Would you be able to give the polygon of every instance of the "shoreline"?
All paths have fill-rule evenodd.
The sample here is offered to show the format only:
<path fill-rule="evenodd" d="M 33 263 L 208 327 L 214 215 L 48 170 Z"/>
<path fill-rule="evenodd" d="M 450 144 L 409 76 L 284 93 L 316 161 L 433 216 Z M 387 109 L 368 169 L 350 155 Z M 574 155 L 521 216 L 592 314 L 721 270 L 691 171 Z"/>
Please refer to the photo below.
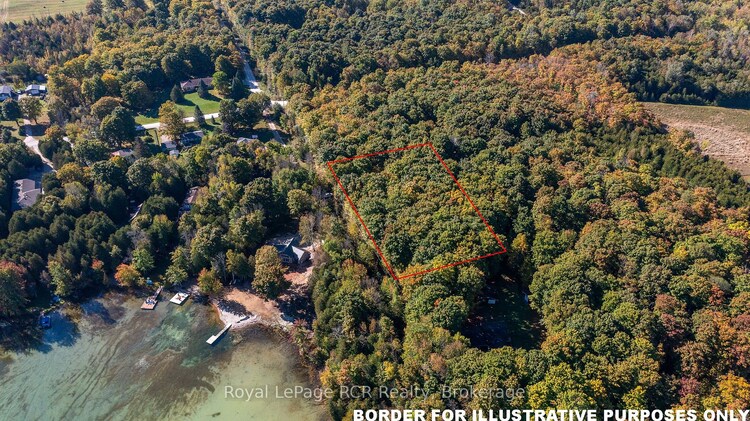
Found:
<path fill-rule="evenodd" d="M 284 320 L 280 317 L 276 320 L 269 320 L 266 318 L 253 313 L 241 315 L 222 308 L 219 303 L 219 300 L 212 298 L 210 300 L 210 304 L 224 325 L 231 323 L 230 331 L 238 331 L 253 326 L 264 326 L 274 328 L 281 328 L 286 331 L 294 324 Z"/>

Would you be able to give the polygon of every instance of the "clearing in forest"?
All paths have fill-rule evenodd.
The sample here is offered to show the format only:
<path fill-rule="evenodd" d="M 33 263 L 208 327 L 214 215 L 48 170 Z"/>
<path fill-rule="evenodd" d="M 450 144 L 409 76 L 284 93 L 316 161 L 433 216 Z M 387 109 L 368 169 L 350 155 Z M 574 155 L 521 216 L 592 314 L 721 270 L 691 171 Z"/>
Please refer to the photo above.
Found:
<path fill-rule="evenodd" d="M 326 163 L 391 276 L 396 280 L 400 280 L 501 254 L 506 251 L 502 242 L 433 145 L 429 142 L 400 148 L 335 160 Z"/>
<path fill-rule="evenodd" d="M 693 132 L 695 136 L 695 141 L 703 153 L 724 162 L 729 167 L 738 170 L 746 180 L 750 182 L 750 110 L 727 108 L 722 107 L 652 103 L 643 103 L 645 107 L 650 110 L 664 123 L 669 127 Z"/>
<path fill-rule="evenodd" d="M 0 0 L 0 23 L 9 22 L 21 22 L 25 19 L 38 18 L 60 14 L 65 15 L 74 12 L 80 12 L 84 10 L 88 0 Z"/>

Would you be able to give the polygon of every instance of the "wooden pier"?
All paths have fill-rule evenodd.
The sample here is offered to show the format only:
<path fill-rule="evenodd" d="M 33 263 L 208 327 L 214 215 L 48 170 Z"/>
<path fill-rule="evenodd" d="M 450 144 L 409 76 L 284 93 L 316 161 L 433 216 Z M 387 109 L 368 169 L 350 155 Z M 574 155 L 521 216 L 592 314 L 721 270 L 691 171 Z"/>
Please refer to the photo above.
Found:
<path fill-rule="evenodd" d="M 144 302 L 141 307 L 141 309 L 146 310 L 153 310 L 156 306 L 158 302 L 159 296 L 163 289 L 164 288 L 160 286 L 155 293 L 155 294 L 147 298 Z"/>
<path fill-rule="evenodd" d="M 223 329 L 218 333 L 217 334 L 210 337 L 206 342 L 210 345 L 212 345 L 219 339 L 229 330 L 233 323 L 227 323 Z"/>

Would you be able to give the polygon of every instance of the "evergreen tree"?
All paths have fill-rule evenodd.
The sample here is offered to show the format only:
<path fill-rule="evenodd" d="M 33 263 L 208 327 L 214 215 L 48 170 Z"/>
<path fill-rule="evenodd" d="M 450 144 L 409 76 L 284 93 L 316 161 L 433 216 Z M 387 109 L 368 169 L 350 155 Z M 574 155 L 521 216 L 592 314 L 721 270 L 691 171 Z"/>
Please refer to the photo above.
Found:
<path fill-rule="evenodd" d="M 205 124 L 205 118 L 203 112 L 197 104 L 194 108 L 194 122 L 199 126 L 204 126 Z"/>
<path fill-rule="evenodd" d="M 247 90 L 239 76 L 236 74 L 232 81 L 230 91 L 230 96 L 232 99 L 239 100 L 243 98 L 247 95 Z"/>
<path fill-rule="evenodd" d="M 182 91 L 178 85 L 174 85 L 170 93 L 170 98 L 173 102 L 178 103 L 182 103 L 185 99 Z"/>
<path fill-rule="evenodd" d="M 197 89 L 198 96 L 201 98 L 206 99 L 211 96 L 208 87 L 204 82 L 202 79 Z"/>

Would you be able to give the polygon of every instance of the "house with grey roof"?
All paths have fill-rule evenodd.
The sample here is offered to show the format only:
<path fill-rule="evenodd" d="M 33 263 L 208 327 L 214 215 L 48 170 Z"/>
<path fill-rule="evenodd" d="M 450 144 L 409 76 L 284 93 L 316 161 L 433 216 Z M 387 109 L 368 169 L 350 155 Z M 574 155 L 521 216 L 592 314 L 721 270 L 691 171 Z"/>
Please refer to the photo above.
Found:
<path fill-rule="evenodd" d="M 202 140 L 205 136 L 203 130 L 193 131 L 194 132 L 183 133 L 180 137 L 181 144 L 186 147 L 195 145 L 200 144 Z"/>
<path fill-rule="evenodd" d="M 13 201 L 12 206 L 13 210 L 18 210 L 27 208 L 35 204 L 42 192 L 42 191 L 37 185 L 36 181 L 29 179 L 20 179 L 14 181 L 13 190 Z"/>
<path fill-rule="evenodd" d="M 110 155 L 114 157 L 120 157 L 126 159 L 132 159 L 134 153 L 132 149 L 128 148 L 124 148 L 113 152 Z"/>
<path fill-rule="evenodd" d="M 14 98 L 16 94 L 12 87 L 6 85 L 2 85 L 1 87 L 0 85 L 0 102 L 4 101 L 5 100 Z"/>
<path fill-rule="evenodd" d="M 36 96 L 42 96 L 46 95 L 47 91 L 47 89 L 46 85 L 32 84 L 28 85 L 24 91 L 25 95 Z"/>
<path fill-rule="evenodd" d="M 177 150 L 177 144 L 170 136 L 166 135 L 161 135 L 160 138 L 160 143 L 162 151 L 166 153 L 171 154 L 172 152 Z"/>
<path fill-rule="evenodd" d="M 188 93 L 195 92 L 198 88 L 202 82 L 210 90 L 213 86 L 213 81 L 212 77 L 206 77 L 204 78 L 199 78 L 191 79 L 181 82 L 180 83 L 180 88 L 184 93 Z"/>
<path fill-rule="evenodd" d="M 270 240 L 268 244 L 273 246 L 276 248 L 280 258 L 285 265 L 296 265 L 303 264 L 310 259 L 310 253 L 298 247 L 299 243 L 299 236 L 295 235 L 288 235 L 275 238 Z"/>

